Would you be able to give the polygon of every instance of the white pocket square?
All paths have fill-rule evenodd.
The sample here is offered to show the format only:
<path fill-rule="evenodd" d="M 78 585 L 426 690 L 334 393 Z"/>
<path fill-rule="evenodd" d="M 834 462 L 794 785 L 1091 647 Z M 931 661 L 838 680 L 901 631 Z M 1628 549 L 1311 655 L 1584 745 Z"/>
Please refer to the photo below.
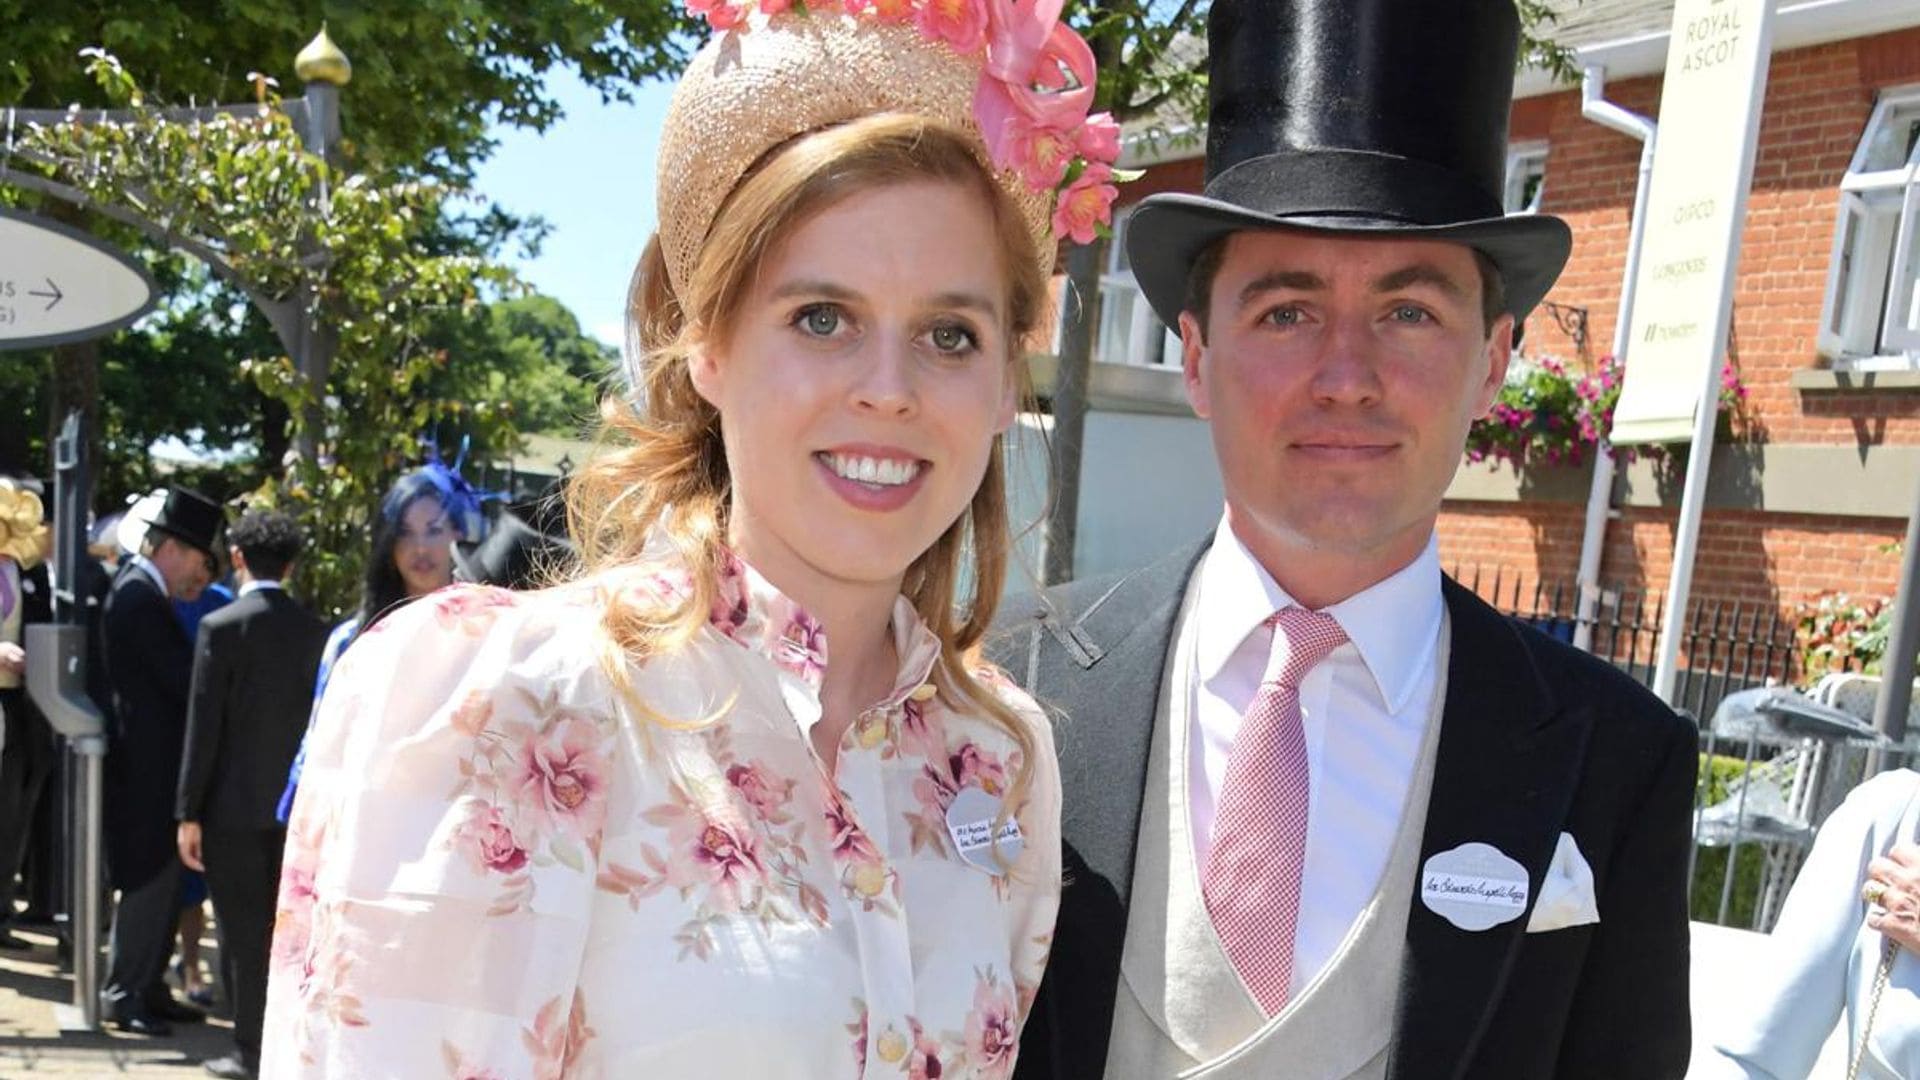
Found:
<path fill-rule="evenodd" d="M 1548 867 L 1526 929 L 1528 933 L 1543 932 L 1599 922 L 1592 872 L 1572 835 L 1562 831 L 1551 862 Z"/>

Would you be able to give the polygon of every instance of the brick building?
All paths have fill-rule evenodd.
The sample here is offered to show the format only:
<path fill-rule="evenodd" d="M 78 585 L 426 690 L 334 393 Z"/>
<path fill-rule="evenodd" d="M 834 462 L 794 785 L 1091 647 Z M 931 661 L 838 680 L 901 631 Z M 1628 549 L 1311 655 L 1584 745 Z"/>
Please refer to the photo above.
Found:
<path fill-rule="evenodd" d="M 1740 601 L 1746 611 L 1778 611 L 1786 622 L 1823 591 L 1890 598 L 1897 584 L 1900 541 L 1920 483 L 1920 184 L 1913 162 L 1920 156 L 1920 0 L 1779 0 L 1753 187 L 1739 262 L 1730 353 L 1749 395 L 1733 439 L 1716 445 L 1693 588 L 1697 601 Z M 1575 246 L 1566 272 L 1528 328 L 1527 352 L 1555 356 L 1580 371 L 1611 351 L 1641 145 L 1583 116 L 1581 87 L 1556 86 L 1531 72 L 1520 77 L 1511 124 L 1509 210 L 1553 212 L 1572 225 Z M 1532 582 L 1571 584 L 1577 572 L 1590 474 L 1586 469 L 1514 469 L 1464 465 L 1439 524 L 1443 563 L 1532 592 Z M 1605 99 L 1657 121 L 1672 0 L 1569 1 L 1552 35 L 1603 77 Z M 1178 350 L 1140 300 L 1116 244 L 1105 281 L 1094 390 L 1096 409 L 1179 416 Z M 1664 590 L 1671 561 L 1680 487 L 1672 469 L 1641 461 L 1619 471 L 1602 559 L 1602 581 L 1629 590 Z M 1190 141 L 1143 154 L 1149 175 L 1124 191 L 1128 204 L 1156 190 L 1199 190 L 1201 148 Z"/>

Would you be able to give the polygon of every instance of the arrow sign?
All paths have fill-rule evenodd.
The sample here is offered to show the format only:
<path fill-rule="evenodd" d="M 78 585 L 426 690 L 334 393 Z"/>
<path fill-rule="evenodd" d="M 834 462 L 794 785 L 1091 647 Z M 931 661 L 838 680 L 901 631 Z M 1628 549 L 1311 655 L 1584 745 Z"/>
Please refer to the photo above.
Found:
<path fill-rule="evenodd" d="M 65 296 L 51 278 L 46 278 L 50 292 L 29 291 L 28 295 L 50 297 L 45 310 L 49 311 Z"/>
<path fill-rule="evenodd" d="M 156 286 L 145 270 L 128 256 L 84 232 L 54 221 L 0 208 L 0 351 L 45 347 L 102 336 L 134 322 L 149 311 L 157 300 Z"/>

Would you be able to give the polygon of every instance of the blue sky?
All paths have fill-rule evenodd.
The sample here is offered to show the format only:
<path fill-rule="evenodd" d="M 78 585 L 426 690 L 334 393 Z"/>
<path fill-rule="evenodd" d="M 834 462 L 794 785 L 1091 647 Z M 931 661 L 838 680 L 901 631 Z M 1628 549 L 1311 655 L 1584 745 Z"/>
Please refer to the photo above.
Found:
<path fill-rule="evenodd" d="M 493 132 L 499 148 L 476 172 L 475 191 L 515 213 L 542 216 L 553 227 L 538 258 L 528 260 L 511 251 L 517 269 L 537 290 L 558 299 L 572 310 L 587 333 L 618 345 L 625 292 L 631 271 L 655 223 L 654 168 L 660 123 L 671 94 L 671 82 L 653 82 L 635 90 L 633 103 L 604 103 L 569 71 L 551 74 L 547 85 L 567 115 L 543 134 L 501 127 Z"/>

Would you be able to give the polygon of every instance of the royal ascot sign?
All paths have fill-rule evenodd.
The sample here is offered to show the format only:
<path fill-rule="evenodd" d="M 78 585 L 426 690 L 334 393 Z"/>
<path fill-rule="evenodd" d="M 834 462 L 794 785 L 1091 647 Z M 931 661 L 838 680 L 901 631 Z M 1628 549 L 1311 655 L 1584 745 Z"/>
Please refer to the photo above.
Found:
<path fill-rule="evenodd" d="M 1617 445 L 1690 440 L 1711 375 L 1717 373 L 1728 335 L 1732 293 L 1770 53 L 1772 0 L 1676 0 L 1663 88 L 1642 255 L 1636 278 L 1624 383 L 1615 413 L 1611 441 Z M 1717 409 L 1717 395 L 1706 395 L 1704 407 Z"/>
<path fill-rule="evenodd" d="M 0 351 L 47 347 L 97 337 L 130 324 L 154 307 L 156 287 L 143 268 L 121 253 L 81 231 L 53 221 L 0 208 Z"/>

